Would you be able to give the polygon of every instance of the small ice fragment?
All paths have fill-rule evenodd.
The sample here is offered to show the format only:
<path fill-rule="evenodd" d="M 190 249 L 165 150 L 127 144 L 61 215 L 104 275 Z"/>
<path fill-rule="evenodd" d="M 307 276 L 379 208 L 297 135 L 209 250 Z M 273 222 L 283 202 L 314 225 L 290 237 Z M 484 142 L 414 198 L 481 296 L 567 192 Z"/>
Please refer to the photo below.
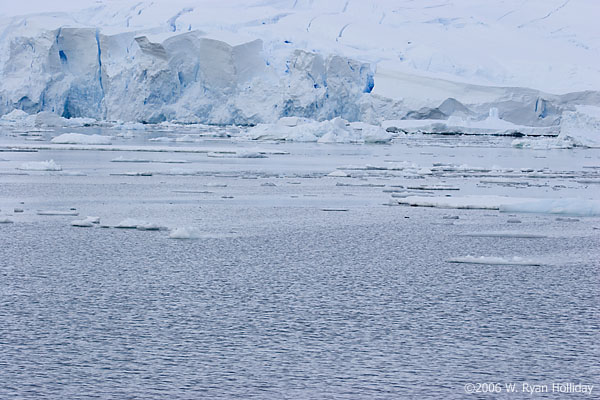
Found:
<path fill-rule="evenodd" d="M 113 138 L 110 136 L 104 136 L 95 134 L 89 135 L 82 134 L 76 133 L 66 133 L 53 138 L 50 142 L 57 144 L 78 144 L 101 145 L 110 145 Z"/>
<path fill-rule="evenodd" d="M 345 212 L 350 210 L 346 208 L 345 208 L 321 208 L 321 211 L 332 212 Z"/>
<path fill-rule="evenodd" d="M 278 186 L 274 183 L 268 182 L 264 182 L 266 183 L 262 183 L 261 186 L 266 187 L 274 187 Z"/>
<path fill-rule="evenodd" d="M 11 219 L 7 218 L 0 217 L 0 224 L 9 224 L 14 222 Z"/>
<path fill-rule="evenodd" d="M 340 170 L 336 170 L 328 174 L 327 176 L 332 177 L 350 177 L 350 175 L 349 175 L 343 171 Z"/>
<path fill-rule="evenodd" d="M 38 210 L 36 215 L 47 216 L 77 216 L 80 214 L 77 212 L 72 210 L 68 211 L 52 210 Z"/>
<path fill-rule="evenodd" d="M 138 220 L 131 218 L 126 218 L 116 225 L 115 228 L 124 229 L 135 229 L 139 226 L 142 226 L 148 224 L 148 222 L 142 220 Z"/>
<path fill-rule="evenodd" d="M 21 208 L 14 208 L 14 213 L 22 213 L 25 211 Z"/>
<path fill-rule="evenodd" d="M 136 227 L 137 230 L 152 231 L 156 231 L 161 230 L 161 226 L 157 224 L 153 223 L 146 223 L 138 225 Z"/>
<path fill-rule="evenodd" d="M 510 218 L 512 219 L 508 219 L 507 222 L 508 223 L 521 223 L 522 221 L 518 219 L 514 218 Z"/>
<path fill-rule="evenodd" d="M 71 225 L 77 227 L 92 227 L 96 224 L 100 224 L 100 217 L 95 217 L 89 216 L 84 219 L 80 220 L 75 220 L 71 222 Z"/>
<path fill-rule="evenodd" d="M 459 216 L 458 215 L 454 215 L 452 216 L 443 216 L 443 219 L 449 220 L 451 219 L 455 220 L 459 219 Z"/>

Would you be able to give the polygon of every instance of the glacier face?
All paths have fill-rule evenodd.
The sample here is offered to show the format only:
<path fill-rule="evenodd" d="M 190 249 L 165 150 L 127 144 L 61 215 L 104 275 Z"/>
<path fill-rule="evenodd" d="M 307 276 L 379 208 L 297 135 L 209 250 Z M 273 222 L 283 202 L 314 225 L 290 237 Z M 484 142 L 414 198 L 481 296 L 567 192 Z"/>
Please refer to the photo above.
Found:
<path fill-rule="evenodd" d="M 575 4 L 536 0 L 526 5 L 514 0 L 483 8 L 472 0 L 464 0 L 450 4 L 427 0 L 418 5 L 408 1 L 375 0 L 368 2 L 353 0 L 324 2 L 271 0 L 257 2 L 198 0 L 174 0 L 168 4 L 147 1 L 65 1 L 39 9 L 63 11 L 21 16 L 19 5 L 12 6 L 0 23 L 0 116 L 17 109 L 32 113 L 49 111 L 67 118 L 79 117 L 151 123 L 171 121 L 229 124 L 272 123 L 283 117 L 296 116 L 322 121 L 338 118 L 379 124 L 382 120 L 464 118 L 484 121 L 492 108 L 498 109 L 498 118 L 514 124 L 545 127 L 558 126 L 563 113 L 575 110 L 576 105 L 600 105 L 600 73 L 597 61 L 599 29 L 587 16 L 576 13 L 586 7 L 598 8 L 597 3 Z"/>
<path fill-rule="evenodd" d="M 12 41 L 3 72 L 4 81 L 0 92 L 3 115 L 17 108 L 30 113 L 50 111 L 67 118 L 76 117 L 156 123 L 174 119 L 193 122 L 221 124 L 252 124 L 277 120 L 281 117 L 294 115 L 320 119 L 329 119 L 340 116 L 353 121 L 360 118 L 359 101 L 363 93 L 369 93 L 373 86 L 373 72 L 369 64 L 336 55 L 326 57 L 299 49 L 289 54 L 286 71 L 279 76 L 263 57 L 263 42 L 259 39 L 233 46 L 223 41 L 205 37 L 202 32 L 194 31 L 174 35 L 160 43 L 151 42 L 148 37 L 129 33 L 105 35 L 92 28 L 60 28 L 33 38 L 18 37 Z M 32 74 L 22 73 L 28 67 Z"/>

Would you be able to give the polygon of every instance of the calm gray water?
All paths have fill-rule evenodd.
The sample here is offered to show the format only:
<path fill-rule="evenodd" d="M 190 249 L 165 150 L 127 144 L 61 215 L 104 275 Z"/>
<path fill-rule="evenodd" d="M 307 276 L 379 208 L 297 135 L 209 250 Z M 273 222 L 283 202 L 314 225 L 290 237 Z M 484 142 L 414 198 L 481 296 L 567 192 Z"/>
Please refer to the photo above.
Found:
<path fill-rule="evenodd" d="M 330 399 L 467 398 L 465 383 L 516 383 L 520 393 L 486 396 L 505 398 L 600 398 L 600 217 L 561 221 L 550 215 L 506 215 L 496 211 L 435 209 L 383 206 L 391 197 L 379 187 L 338 186 L 339 179 L 321 177 L 340 165 L 375 163 L 387 159 L 408 159 L 430 167 L 432 162 L 451 160 L 459 151 L 472 158 L 468 163 L 497 163 L 521 167 L 555 165 L 558 170 L 578 169 L 562 178 L 506 177 L 531 182 L 530 188 L 495 186 L 464 174 L 425 178 L 387 171 L 356 172 L 346 183 L 446 183 L 460 186 L 463 192 L 559 197 L 562 190 L 583 198 L 599 188 L 574 181 L 600 161 L 598 152 L 521 152 L 508 148 L 490 149 L 413 148 L 399 145 L 385 147 L 285 145 L 292 155 L 253 160 L 214 160 L 203 155 L 124 154 L 130 157 L 186 158 L 192 162 L 181 167 L 202 171 L 193 176 L 125 177 L 108 173 L 173 167 L 110 163 L 124 153 L 60 151 L 33 153 L 3 153 L 5 174 L 0 177 L 0 206 L 16 223 L 0 225 L 0 398 L 86 399 L 90 398 L 123 399 Z M 35 209 L 67 209 L 71 207 L 113 225 L 128 216 L 178 226 L 197 226 L 207 234 L 201 240 L 171 240 L 165 232 L 70 227 L 71 217 L 36 215 Z M 549 393 L 531 396 L 520 392 L 522 383 L 549 385 L 563 382 L 596 385 L 591 396 Z M 53 158 L 67 170 L 84 170 L 84 177 L 32 172 L 27 175 L 10 175 L 21 162 Z M 542 266 L 451 264 L 446 260 L 467 255 L 533 258 Z M 548 237 L 530 239 L 463 236 L 477 232 L 540 232 Z M 323 212 L 322 207 L 343 207 L 348 212 Z M 22 214 L 11 214 L 15 205 L 26 209 Z M 518 217 L 520 224 L 506 222 Z"/>
<path fill-rule="evenodd" d="M 397 207 L 369 216 L 377 222 L 347 224 L 348 215 L 329 216 L 332 227 L 272 226 L 271 232 L 258 235 L 180 242 L 150 233 L 102 229 L 76 230 L 60 222 L 46 223 L 41 236 L 35 223 L 2 227 L 0 314 L 0 398 L 464 398 L 463 385 L 468 382 L 560 382 L 599 384 L 600 332 L 598 328 L 599 263 L 592 260 L 544 266 L 503 266 L 448 264 L 444 260 L 457 254 L 456 248 L 468 246 L 473 254 L 515 254 L 514 250 L 556 254 L 589 252 L 589 244 L 575 237 L 558 241 L 546 239 L 468 238 L 455 235 L 457 227 L 427 223 L 431 210 L 412 211 Z"/>

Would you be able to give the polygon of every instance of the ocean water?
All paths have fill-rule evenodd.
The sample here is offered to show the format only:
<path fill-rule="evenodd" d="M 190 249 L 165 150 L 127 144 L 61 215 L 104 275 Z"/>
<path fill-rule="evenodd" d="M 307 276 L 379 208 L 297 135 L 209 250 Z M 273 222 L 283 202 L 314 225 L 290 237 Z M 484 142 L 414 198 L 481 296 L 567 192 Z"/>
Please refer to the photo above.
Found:
<path fill-rule="evenodd" d="M 481 383 L 526 383 L 546 385 L 567 382 L 596 385 L 590 399 L 600 394 L 600 281 L 600 217 L 557 219 L 556 215 L 506 214 L 493 210 L 451 210 L 387 205 L 394 186 L 448 184 L 467 194 L 501 194 L 526 197 L 593 197 L 600 185 L 577 183 L 582 179 L 595 179 L 600 156 L 597 150 L 533 151 L 511 149 L 504 138 L 476 138 L 474 148 L 457 148 L 460 138 L 422 138 L 383 146 L 292 144 L 259 144 L 288 153 L 262 159 L 210 158 L 206 154 L 42 150 L 32 153 L 1 152 L 0 171 L 0 214 L 15 221 L 0 227 L 0 398 L 16 398 L 329 399 L 466 398 L 465 385 Z M 198 240 L 170 240 L 168 232 L 72 227 L 70 221 L 88 215 L 100 216 L 102 225 L 113 226 L 128 216 L 171 227 L 192 226 L 202 233 Z M 447 260 L 468 255 L 532 258 L 541 266 L 454 264 Z M 418 175 L 415 170 L 434 167 L 434 163 L 487 166 L 492 172 L 461 172 L 457 169 Z M 17 171 L 21 163 L 51 159 L 63 166 L 63 172 Z M 116 157 L 187 160 L 185 164 L 109 162 Z M 478 232 L 538 233 L 545 237 L 531 238 L 472 236 Z M 256 143 L 208 140 L 203 147 L 254 148 Z M 417 166 L 404 172 L 364 168 L 406 161 Z M 36 215 L 39 210 L 70 210 L 80 212 L 80 217 Z M 350 173 L 350 179 L 325 176 L 339 166 Z M 523 398 L 503 391 L 489 397 Z M 534 397 L 561 398 L 565 394 L 545 393 Z M 538 178 L 527 170 L 549 168 Z M 127 172 L 145 172 L 153 176 L 123 176 Z M 60 175 L 77 170 L 79 176 Z"/>

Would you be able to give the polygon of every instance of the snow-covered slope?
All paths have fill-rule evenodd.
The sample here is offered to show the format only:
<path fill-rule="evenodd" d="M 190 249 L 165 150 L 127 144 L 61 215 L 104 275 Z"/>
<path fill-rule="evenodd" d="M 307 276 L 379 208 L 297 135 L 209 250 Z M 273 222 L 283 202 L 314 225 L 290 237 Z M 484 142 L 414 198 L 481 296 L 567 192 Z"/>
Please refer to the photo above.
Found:
<path fill-rule="evenodd" d="M 29 113 L 51 111 L 66 117 L 152 122 L 171 121 L 250 124 L 275 121 L 281 117 L 297 116 L 320 120 L 342 117 L 350 121 L 378 122 L 397 119 L 446 119 L 451 116 L 479 120 L 487 118 L 490 108 L 497 108 L 499 118 L 515 124 L 534 126 L 558 126 L 563 111 L 573 111 L 576 105 L 600 105 L 600 28 L 595 20 L 600 13 L 600 3 L 594 0 L 509 0 L 493 2 L 474 0 L 331 0 L 323 3 L 310 0 L 172 0 L 168 2 L 144 0 L 64 0 L 57 2 L 28 1 L 21 4 L 0 0 L 0 115 L 19 108 Z"/>

